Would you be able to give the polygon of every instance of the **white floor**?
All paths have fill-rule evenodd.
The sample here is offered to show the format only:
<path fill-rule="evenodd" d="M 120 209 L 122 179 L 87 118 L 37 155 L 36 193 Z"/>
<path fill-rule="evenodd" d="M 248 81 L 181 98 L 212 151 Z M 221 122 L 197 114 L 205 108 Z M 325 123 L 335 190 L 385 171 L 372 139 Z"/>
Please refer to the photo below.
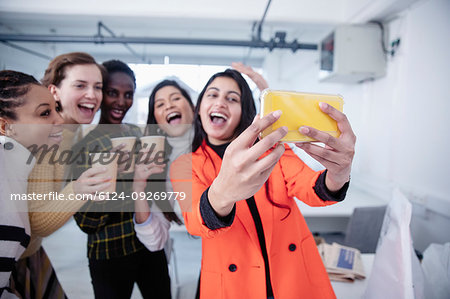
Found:
<path fill-rule="evenodd" d="M 86 299 L 94 298 L 88 266 L 87 251 L 87 235 L 81 231 L 72 219 L 65 225 L 56 232 L 44 240 L 43 245 L 55 269 L 59 280 L 69 298 Z M 171 237 L 174 241 L 174 256 L 176 260 L 172 257 L 169 262 L 169 270 L 171 274 L 172 290 L 172 295 L 174 299 L 194 299 L 200 270 L 201 248 L 201 240 L 188 235 L 184 228 L 171 230 Z M 132 297 L 133 299 L 142 298 L 139 290 L 135 287 Z M 179 285 L 176 285 L 175 272 L 175 263 L 178 271 Z"/>

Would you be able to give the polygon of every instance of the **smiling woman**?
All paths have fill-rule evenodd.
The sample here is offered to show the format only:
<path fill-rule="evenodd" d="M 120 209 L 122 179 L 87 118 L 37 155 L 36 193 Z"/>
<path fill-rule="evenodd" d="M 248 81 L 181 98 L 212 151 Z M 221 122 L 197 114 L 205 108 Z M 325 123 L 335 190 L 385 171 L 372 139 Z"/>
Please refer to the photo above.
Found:
<path fill-rule="evenodd" d="M 53 59 L 46 70 L 42 83 L 49 88 L 56 101 L 60 101 L 62 109 L 61 114 L 66 124 L 87 124 L 91 123 L 97 110 L 99 109 L 102 99 L 103 78 L 106 78 L 106 73 L 103 67 L 96 63 L 95 59 L 87 53 L 77 52 L 60 55 Z"/>

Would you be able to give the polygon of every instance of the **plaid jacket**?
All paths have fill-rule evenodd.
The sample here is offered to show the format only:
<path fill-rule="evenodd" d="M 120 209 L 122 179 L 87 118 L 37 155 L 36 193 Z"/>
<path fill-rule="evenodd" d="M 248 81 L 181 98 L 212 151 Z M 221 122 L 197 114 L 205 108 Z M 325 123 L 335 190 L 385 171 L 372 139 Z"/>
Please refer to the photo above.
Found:
<path fill-rule="evenodd" d="M 81 230 L 88 234 L 88 258 L 97 260 L 108 259 L 122 257 L 134 253 L 144 248 L 143 244 L 139 241 L 134 230 L 133 217 L 133 210 L 134 204 L 131 198 L 123 200 L 111 201 L 91 201 L 84 205 L 82 209 L 73 216 Z M 123 124 L 118 126 L 113 130 L 105 130 L 105 128 L 112 128 L 112 125 L 103 126 L 99 126 L 91 132 L 73 148 L 74 152 L 79 157 L 72 167 L 72 173 L 74 178 L 78 178 L 84 171 L 90 167 L 88 156 L 90 152 L 98 152 L 109 151 L 113 148 L 110 139 L 115 137 L 134 136 L 141 137 L 141 131 L 137 126 Z M 118 176 L 116 186 L 116 192 L 119 193 L 131 194 L 133 173 Z"/>

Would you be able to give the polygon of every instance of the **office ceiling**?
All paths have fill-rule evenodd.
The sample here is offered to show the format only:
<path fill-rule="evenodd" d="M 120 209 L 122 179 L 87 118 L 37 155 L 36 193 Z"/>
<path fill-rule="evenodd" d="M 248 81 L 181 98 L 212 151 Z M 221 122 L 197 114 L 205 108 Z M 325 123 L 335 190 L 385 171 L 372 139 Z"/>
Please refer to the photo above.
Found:
<path fill-rule="evenodd" d="M 72 36 L 91 38 L 98 34 L 98 21 L 105 25 L 100 32 L 105 37 L 111 37 L 111 34 L 124 38 L 148 38 L 239 41 L 250 41 L 258 34 L 255 26 L 262 18 L 269 1 L 265 0 L 229 0 L 225 1 L 207 0 L 130 0 L 126 1 L 84 0 L 71 1 L 51 0 L 0 0 L 0 34 L 15 36 L 24 34 L 29 35 Z M 272 0 L 270 4 L 261 30 L 261 40 L 268 41 L 279 31 L 286 32 L 286 42 L 291 42 L 295 40 L 299 43 L 316 44 L 338 24 L 350 22 L 365 22 L 369 20 L 384 17 L 399 7 L 403 8 L 417 0 L 318 0 L 314 1 L 302 0 Z M 44 39 L 39 42 L 28 42 L 8 41 L 7 47 L 20 47 L 22 52 L 28 50 L 40 54 L 42 59 L 70 51 L 85 51 L 92 54 L 100 61 L 116 58 L 132 63 L 144 62 L 149 63 L 162 63 L 166 55 L 172 63 L 228 64 L 232 61 L 244 61 L 255 66 L 260 66 L 269 49 L 261 49 L 245 47 L 159 44 L 129 44 L 82 42 L 58 43 Z M 282 51 L 292 51 L 286 48 Z"/>

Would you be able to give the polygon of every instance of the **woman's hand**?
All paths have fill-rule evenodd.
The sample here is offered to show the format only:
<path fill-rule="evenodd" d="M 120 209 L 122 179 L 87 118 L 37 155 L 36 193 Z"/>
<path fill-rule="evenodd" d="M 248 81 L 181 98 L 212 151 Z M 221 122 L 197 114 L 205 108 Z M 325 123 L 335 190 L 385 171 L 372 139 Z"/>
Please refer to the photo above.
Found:
<path fill-rule="evenodd" d="M 269 87 L 267 82 L 262 75 L 256 72 L 252 69 L 252 67 L 246 65 L 240 62 L 232 62 L 232 67 L 239 72 L 248 76 L 257 86 L 260 91 L 262 91 L 267 88 Z"/>
<path fill-rule="evenodd" d="M 208 197 L 211 204 L 218 215 L 225 216 L 231 212 L 235 202 L 249 198 L 257 192 L 267 180 L 273 168 L 281 157 L 285 150 L 284 145 L 278 144 L 279 140 L 287 134 L 287 127 L 282 127 L 273 132 L 257 143 L 253 144 L 261 131 L 262 131 L 279 119 L 282 111 L 276 111 L 260 119 L 257 115 L 251 125 L 227 147 L 223 159 L 221 168 L 217 177 L 213 182 L 209 190 Z M 267 155 L 260 159 L 263 154 L 275 146 L 275 148 Z"/>
<path fill-rule="evenodd" d="M 322 164 L 327 170 L 326 181 L 325 181 L 327 188 L 331 191 L 337 191 L 341 189 L 345 183 L 349 182 L 352 162 L 354 157 L 356 137 L 352 130 L 351 126 L 345 114 L 337 110 L 333 107 L 325 103 L 320 103 L 321 110 L 332 118 L 337 121 L 338 127 L 341 133 L 337 139 L 326 133 L 310 127 L 304 126 L 299 129 L 301 133 L 324 143 L 326 147 L 323 147 L 309 143 L 296 143 L 296 146 L 302 149 L 312 157 Z"/>
<path fill-rule="evenodd" d="M 74 182 L 73 187 L 74 193 L 79 194 L 94 194 L 98 191 L 99 193 L 105 190 L 110 186 L 112 177 L 105 175 L 107 169 L 102 167 L 93 167 L 95 168 L 90 168 L 83 172 L 79 178 Z"/>
<path fill-rule="evenodd" d="M 144 163 L 145 160 L 140 163 L 136 163 L 135 166 L 133 184 L 133 192 L 144 192 L 147 184 L 147 180 L 151 175 L 161 173 L 163 172 L 166 165 L 164 164 L 157 164 L 154 162 L 148 163 Z M 140 156 L 147 156 L 148 150 L 150 149 L 141 149 L 139 152 Z M 148 161 L 154 161 L 153 157 L 149 157 Z"/>

